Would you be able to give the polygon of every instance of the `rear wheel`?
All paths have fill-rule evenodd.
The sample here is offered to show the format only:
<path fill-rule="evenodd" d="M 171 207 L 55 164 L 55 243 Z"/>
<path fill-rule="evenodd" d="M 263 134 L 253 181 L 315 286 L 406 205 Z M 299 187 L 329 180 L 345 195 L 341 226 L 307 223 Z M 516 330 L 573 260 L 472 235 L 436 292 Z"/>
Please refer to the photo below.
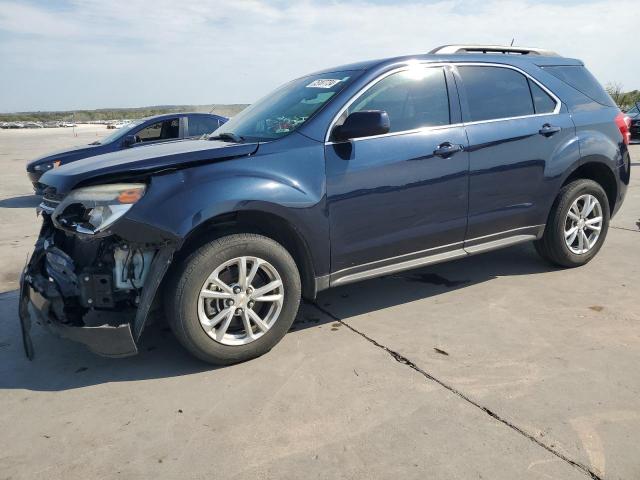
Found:
<path fill-rule="evenodd" d="M 579 179 L 563 187 L 560 192 L 551 212 L 543 237 L 535 243 L 536 249 L 541 256 L 554 264 L 565 267 L 574 267 L 583 265 L 590 261 L 599 251 L 606 237 L 608 231 L 610 215 L 607 195 L 599 184 L 591 180 Z"/>
<path fill-rule="evenodd" d="M 223 365 L 244 361 L 265 354 L 285 335 L 295 318 L 299 305 L 301 293 L 300 277 L 293 258 L 280 244 L 266 237 L 253 234 L 235 234 L 220 238 L 200 248 L 188 257 L 174 277 L 173 288 L 167 299 L 167 308 L 170 325 L 178 339 L 192 354 L 207 362 Z"/>

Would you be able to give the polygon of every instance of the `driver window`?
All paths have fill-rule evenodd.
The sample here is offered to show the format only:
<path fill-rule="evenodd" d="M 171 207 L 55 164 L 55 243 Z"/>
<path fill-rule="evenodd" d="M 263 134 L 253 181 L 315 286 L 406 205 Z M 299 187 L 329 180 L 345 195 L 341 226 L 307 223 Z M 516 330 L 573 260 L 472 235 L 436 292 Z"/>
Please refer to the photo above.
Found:
<path fill-rule="evenodd" d="M 390 75 L 381 80 L 368 90 L 350 106 L 344 118 L 350 113 L 368 110 L 385 110 L 390 118 L 390 132 L 399 132 L 433 126 L 448 125 L 450 121 L 449 101 L 444 71 L 442 68 L 433 68 L 417 67 Z"/>
<path fill-rule="evenodd" d="M 139 131 L 136 135 L 138 141 L 142 142 L 146 142 L 162 140 L 175 139 L 179 138 L 179 118 L 170 119 L 153 124 Z"/>

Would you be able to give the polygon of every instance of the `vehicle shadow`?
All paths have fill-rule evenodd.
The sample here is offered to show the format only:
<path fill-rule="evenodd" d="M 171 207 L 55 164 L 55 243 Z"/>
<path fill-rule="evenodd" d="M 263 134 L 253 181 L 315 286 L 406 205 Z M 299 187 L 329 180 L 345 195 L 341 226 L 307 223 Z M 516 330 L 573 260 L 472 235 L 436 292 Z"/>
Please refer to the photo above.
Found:
<path fill-rule="evenodd" d="M 17 313 L 18 291 L 0 294 L 0 340 L 0 389 L 22 389 L 40 391 L 60 391 L 104 383 L 154 379 L 194 374 L 218 369 L 191 357 L 162 322 L 151 325 L 145 330 L 141 340 L 140 352 L 137 356 L 119 359 L 102 358 L 91 353 L 81 345 L 51 336 L 36 324 L 32 328 L 32 336 L 35 349 L 35 359 L 29 362 L 24 356 Z M 504 276 L 537 274 L 556 270 L 540 259 L 529 244 L 460 260 L 370 280 L 321 292 L 316 302 L 321 309 L 341 319 L 427 298 Z M 304 330 L 335 321 L 334 317 L 327 315 L 307 301 L 302 307 L 288 335 L 304 335 Z M 268 355 L 277 355 L 277 348 Z"/>
<path fill-rule="evenodd" d="M 178 343 L 167 327 L 161 322 L 149 326 L 144 333 L 138 355 L 131 357 L 116 359 L 100 357 L 92 353 L 82 345 L 53 336 L 37 324 L 32 325 L 31 334 L 35 352 L 34 360 L 29 361 L 24 354 L 17 311 L 18 303 L 18 291 L 0 294 L 0 346 L 0 389 L 23 389 L 37 391 L 61 391 L 99 384 L 171 377 L 198 373 L 215 368 L 190 356 Z"/>
<path fill-rule="evenodd" d="M 435 296 L 507 276 L 532 275 L 560 270 L 542 260 L 535 251 L 532 244 L 524 244 L 480 255 L 382 277 L 321 292 L 316 301 L 318 305 L 338 318 L 343 319 Z"/>
<path fill-rule="evenodd" d="M 23 195 L 21 196 L 13 197 L 0 200 L 0 208 L 34 208 L 38 206 L 42 200 L 40 196 L 34 195 Z"/>

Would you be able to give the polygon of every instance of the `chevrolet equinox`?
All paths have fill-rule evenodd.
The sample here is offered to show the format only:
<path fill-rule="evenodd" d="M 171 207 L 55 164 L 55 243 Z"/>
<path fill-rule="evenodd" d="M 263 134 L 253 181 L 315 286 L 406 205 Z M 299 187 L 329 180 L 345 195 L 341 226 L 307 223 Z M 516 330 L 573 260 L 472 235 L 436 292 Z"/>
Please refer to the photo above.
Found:
<path fill-rule="evenodd" d="M 32 358 L 31 324 L 36 322 L 107 357 L 135 354 L 150 312 L 162 311 L 180 343 L 196 357 L 215 364 L 231 364 L 265 354 L 286 334 L 295 318 L 301 298 L 312 299 L 323 289 L 532 241 L 542 257 L 560 267 L 577 267 L 590 261 L 603 246 L 611 218 L 621 206 L 630 179 L 629 122 L 582 63 L 542 49 L 494 46 L 448 45 L 427 54 L 363 62 L 324 70 L 289 82 L 241 112 L 204 139 L 123 150 L 77 161 L 46 172 L 40 180 L 44 191 L 41 233 L 21 278 L 20 317 L 26 354 Z"/>

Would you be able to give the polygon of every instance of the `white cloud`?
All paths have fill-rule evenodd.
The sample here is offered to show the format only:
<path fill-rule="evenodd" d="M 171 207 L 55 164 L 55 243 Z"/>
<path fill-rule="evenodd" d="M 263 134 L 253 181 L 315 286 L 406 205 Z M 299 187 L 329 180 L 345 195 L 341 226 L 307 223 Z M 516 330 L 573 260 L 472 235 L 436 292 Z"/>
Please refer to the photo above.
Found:
<path fill-rule="evenodd" d="M 384 3 L 311 1 L 270 3 L 256 0 L 218 1 L 194 1 L 78 0 L 67 3 L 50 2 L 47 6 L 0 0 L 0 83 L 0 110 L 64 109 L 161 104 L 251 102 L 287 79 L 318 69 L 365 59 L 424 52 L 445 43 L 508 43 L 514 36 L 517 44 L 538 46 L 556 50 L 565 55 L 583 59 L 602 82 L 618 81 L 628 88 L 640 88 L 640 64 L 634 57 L 632 42 L 640 17 L 637 0 L 548 1 L 532 0 L 450 0 L 425 2 Z"/>

